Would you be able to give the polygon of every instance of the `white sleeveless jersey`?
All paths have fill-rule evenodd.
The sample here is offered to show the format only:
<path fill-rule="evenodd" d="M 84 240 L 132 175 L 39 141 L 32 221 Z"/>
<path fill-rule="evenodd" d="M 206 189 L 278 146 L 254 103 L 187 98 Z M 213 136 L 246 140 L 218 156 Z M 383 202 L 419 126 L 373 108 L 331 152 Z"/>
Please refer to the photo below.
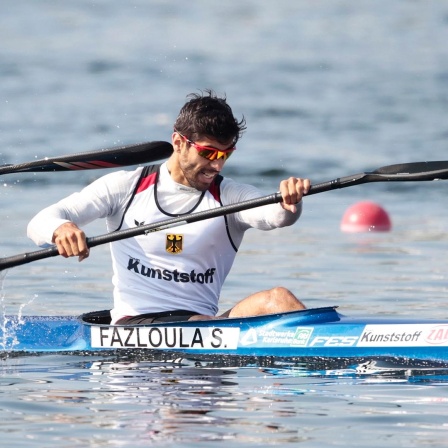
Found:
<path fill-rule="evenodd" d="M 149 312 L 158 312 L 179 309 L 193 311 L 199 314 L 216 315 L 218 308 L 218 303 L 221 287 L 233 263 L 236 252 L 231 243 L 227 234 L 225 218 L 219 217 L 130 238 L 111 244 L 114 274 L 113 282 L 116 290 L 114 316 L 132 316 Z M 121 228 L 126 229 L 167 219 L 178 214 L 169 213 L 163 209 L 156 195 L 156 183 L 157 173 L 153 173 L 141 179 L 131 203 L 125 214 Z M 220 207 L 219 199 L 209 191 L 198 195 L 195 190 L 192 207 L 182 213 L 198 212 Z M 188 188 L 183 195 L 187 194 L 192 190 Z"/>
<path fill-rule="evenodd" d="M 301 214 L 301 203 L 296 214 L 284 210 L 278 203 L 221 217 L 201 221 L 110 243 L 113 265 L 114 306 L 111 312 L 113 322 L 124 316 L 176 310 L 189 310 L 199 314 L 214 315 L 218 312 L 218 301 L 223 283 L 230 270 L 245 231 L 250 228 L 266 230 L 293 224 Z M 173 182 L 165 163 L 160 166 L 157 184 L 157 172 L 152 173 L 142 178 L 143 167 L 132 171 L 120 171 L 102 177 L 82 190 L 43 210 L 34 217 L 28 226 L 28 236 L 39 245 L 50 244 L 54 230 L 64 222 L 71 221 L 81 227 L 98 218 L 106 218 L 108 231 L 131 228 L 168 219 L 172 217 L 206 210 L 262 196 L 262 192 L 253 187 L 224 178 L 219 188 L 214 184 L 206 193 Z"/>

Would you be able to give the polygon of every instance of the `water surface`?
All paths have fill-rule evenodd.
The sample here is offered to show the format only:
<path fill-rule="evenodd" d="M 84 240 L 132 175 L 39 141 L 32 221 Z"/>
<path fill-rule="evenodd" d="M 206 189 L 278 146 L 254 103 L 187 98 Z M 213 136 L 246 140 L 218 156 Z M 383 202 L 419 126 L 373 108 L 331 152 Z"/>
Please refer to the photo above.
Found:
<path fill-rule="evenodd" d="M 315 183 L 396 163 L 446 159 L 448 130 L 448 3 L 441 1 L 414 2 L 358 1 L 247 1 L 226 3 L 132 0 L 124 3 L 86 0 L 71 2 L 25 0 L 3 4 L 0 25 L 0 163 L 19 163 L 52 156 L 170 138 L 173 121 L 187 94 L 207 87 L 226 94 L 238 118 L 244 114 L 249 127 L 223 174 L 259 186 L 268 194 L 277 191 L 280 179 L 293 175 L 310 177 Z M 174 358 L 169 354 L 130 354 L 126 356 L 50 355 L 39 356 L 2 353 L 0 381 L 0 429 L 4 445 L 37 446 L 184 446 L 211 445 L 400 447 L 445 446 L 447 437 L 447 370 L 426 366 L 309 361 Z M 347 315 L 392 315 L 404 317 L 446 318 L 448 223 L 445 182 L 431 183 L 368 184 L 306 198 L 303 217 L 295 226 L 270 232 L 249 231 L 222 294 L 221 307 L 224 311 L 249 293 L 279 284 L 292 289 L 308 306 L 336 305 Z M 87 261 L 48 259 L 11 269 L 0 279 L 2 314 L 71 315 L 111 306 L 110 263 L 107 246 L 95 248 Z M 0 187 L 0 257 L 37 249 L 26 237 L 26 224 L 35 213 L 104 173 L 86 171 L 74 173 L 25 173 L 2 176 Z M 394 226 L 388 233 L 345 234 L 338 230 L 343 213 L 353 202 L 375 200 L 388 211 Z M 105 233 L 103 222 L 88 227 L 89 236 Z"/>

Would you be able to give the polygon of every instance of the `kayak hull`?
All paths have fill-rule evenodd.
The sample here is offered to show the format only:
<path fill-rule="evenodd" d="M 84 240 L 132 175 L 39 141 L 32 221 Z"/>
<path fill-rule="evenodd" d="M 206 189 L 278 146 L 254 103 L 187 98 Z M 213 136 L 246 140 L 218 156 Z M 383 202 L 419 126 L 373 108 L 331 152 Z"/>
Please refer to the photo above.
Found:
<path fill-rule="evenodd" d="M 0 349 L 5 352 L 94 352 L 116 350 L 163 350 L 198 355 L 225 355 L 294 358 L 314 357 L 325 358 L 396 358 L 448 362 L 448 320 L 416 320 L 392 318 L 351 318 L 338 313 L 335 306 L 286 313 L 235 319 L 223 319 L 130 326 L 111 326 L 109 311 L 89 313 L 80 317 L 72 316 L 5 316 L 0 329 Z"/>

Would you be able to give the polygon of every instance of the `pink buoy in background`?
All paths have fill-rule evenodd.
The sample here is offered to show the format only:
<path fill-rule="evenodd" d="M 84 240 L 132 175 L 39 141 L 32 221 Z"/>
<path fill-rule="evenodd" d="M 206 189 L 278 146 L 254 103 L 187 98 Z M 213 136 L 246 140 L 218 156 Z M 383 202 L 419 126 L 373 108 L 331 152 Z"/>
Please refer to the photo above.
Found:
<path fill-rule="evenodd" d="M 381 232 L 390 231 L 392 226 L 388 213 L 379 205 L 370 201 L 364 201 L 355 204 L 347 209 L 343 216 L 340 227 L 341 231 L 349 233 L 362 232 Z"/>

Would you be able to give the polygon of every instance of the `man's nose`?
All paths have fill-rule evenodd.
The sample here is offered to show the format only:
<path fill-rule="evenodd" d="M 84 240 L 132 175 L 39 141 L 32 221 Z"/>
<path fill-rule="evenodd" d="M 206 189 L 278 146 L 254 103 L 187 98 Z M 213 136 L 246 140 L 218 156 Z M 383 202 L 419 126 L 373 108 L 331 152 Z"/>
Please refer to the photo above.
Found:
<path fill-rule="evenodd" d="M 225 161 L 224 157 L 219 157 L 219 152 L 218 154 L 218 158 L 217 158 L 212 161 L 210 161 L 210 166 L 214 169 L 218 171 L 220 171 L 222 168 L 225 162 Z"/>

